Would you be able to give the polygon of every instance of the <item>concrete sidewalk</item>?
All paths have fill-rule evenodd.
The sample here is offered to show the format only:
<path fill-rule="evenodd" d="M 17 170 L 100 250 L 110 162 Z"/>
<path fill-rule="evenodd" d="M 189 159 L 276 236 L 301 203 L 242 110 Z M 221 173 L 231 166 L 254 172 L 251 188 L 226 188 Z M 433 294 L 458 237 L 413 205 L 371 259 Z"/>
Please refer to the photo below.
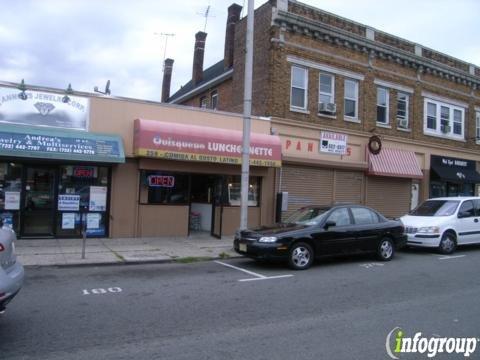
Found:
<path fill-rule="evenodd" d="M 101 238 L 88 238 L 86 242 L 85 259 L 82 259 L 82 239 L 22 239 L 15 241 L 16 253 L 21 263 L 26 266 L 64 266 L 147 263 L 179 261 L 185 262 L 223 258 L 239 257 L 233 250 L 233 236 L 225 236 L 220 239 L 215 238 L 205 233 L 199 233 L 186 237 L 133 238 L 115 238 L 111 239 Z"/>

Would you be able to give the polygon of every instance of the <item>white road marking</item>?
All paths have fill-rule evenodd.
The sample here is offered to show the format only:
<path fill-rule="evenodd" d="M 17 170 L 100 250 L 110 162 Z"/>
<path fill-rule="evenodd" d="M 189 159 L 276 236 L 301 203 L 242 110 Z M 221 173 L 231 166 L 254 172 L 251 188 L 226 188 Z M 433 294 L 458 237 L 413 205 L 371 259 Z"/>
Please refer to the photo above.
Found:
<path fill-rule="evenodd" d="M 437 258 L 440 260 L 443 260 L 452 259 L 465 257 L 467 255 L 457 255 L 455 256 L 445 256 Z"/>
<path fill-rule="evenodd" d="M 257 278 L 241 279 L 237 281 L 243 282 L 250 281 L 267 280 L 274 279 L 285 278 L 292 277 L 295 275 L 289 274 L 287 275 L 283 275 L 267 277 L 259 278 Z"/>
<path fill-rule="evenodd" d="M 384 264 L 382 263 L 368 263 L 364 264 L 358 265 L 367 269 L 369 269 L 375 266 L 384 266 Z"/>
<path fill-rule="evenodd" d="M 250 275 L 255 276 L 255 278 L 243 279 L 237 280 L 241 282 L 251 281 L 262 280 L 266 280 L 284 278 L 292 277 L 295 276 L 290 274 L 286 275 L 270 276 L 265 276 L 239 267 L 219 261 L 214 261 L 215 263 L 237 270 L 246 273 Z"/>
<path fill-rule="evenodd" d="M 92 295 L 92 294 L 96 295 L 100 295 L 110 293 L 119 293 L 123 291 L 120 287 L 110 287 L 107 289 L 102 288 L 88 289 L 84 289 L 83 288 L 82 295 Z"/>

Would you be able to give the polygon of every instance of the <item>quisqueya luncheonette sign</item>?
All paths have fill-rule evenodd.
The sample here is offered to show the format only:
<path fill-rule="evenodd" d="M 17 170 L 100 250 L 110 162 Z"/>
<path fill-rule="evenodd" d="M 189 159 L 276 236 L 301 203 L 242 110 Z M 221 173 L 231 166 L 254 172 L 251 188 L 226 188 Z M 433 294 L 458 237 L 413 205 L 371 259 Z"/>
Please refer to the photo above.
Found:
<path fill-rule="evenodd" d="M 242 156 L 242 132 L 237 130 L 231 130 L 200 126 L 164 122 L 140 119 L 136 119 L 134 129 L 134 151 L 136 156 L 188 161 L 196 161 L 240 165 Z M 250 165 L 257 166 L 281 167 L 281 143 L 278 136 L 255 133 L 251 133 Z"/>

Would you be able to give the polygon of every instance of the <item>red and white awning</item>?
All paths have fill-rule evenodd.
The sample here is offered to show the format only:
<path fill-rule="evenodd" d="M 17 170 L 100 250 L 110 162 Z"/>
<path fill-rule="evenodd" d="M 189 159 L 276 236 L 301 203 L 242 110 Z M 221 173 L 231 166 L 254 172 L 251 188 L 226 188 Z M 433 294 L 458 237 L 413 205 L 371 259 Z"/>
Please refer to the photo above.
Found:
<path fill-rule="evenodd" d="M 395 177 L 423 179 L 423 174 L 414 152 L 390 148 L 382 148 L 381 152 L 376 155 L 369 153 L 369 165 L 368 174 L 371 175 Z"/>

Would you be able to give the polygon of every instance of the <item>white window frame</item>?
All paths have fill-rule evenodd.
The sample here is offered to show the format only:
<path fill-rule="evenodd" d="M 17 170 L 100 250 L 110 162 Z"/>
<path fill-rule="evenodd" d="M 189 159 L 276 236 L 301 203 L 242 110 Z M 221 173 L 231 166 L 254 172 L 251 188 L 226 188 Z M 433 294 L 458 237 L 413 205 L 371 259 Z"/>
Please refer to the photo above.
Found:
<path fill-rule="evenodd" d="M 389 120 L 389 112 L 390 108 L 389 103 L 389 89 L 384 87 L 377 86 L 377 100 L 376 98 L 377 114 L 376 123 L 381 126 L 389 126 L 390 121 Z M 378 116 L 378 107 L 384 107 L 385 109 L 385 122 L 379 121 Z M 385 91 L 385 102 L 386 100 L 385 106 L 378 103 L 378 99 L 379 91 Z"/>
<path fill-rule="evenodd" d="M 319 74 L 319 104 L 322 102 L 320 101 L 321 95 L 328 96 L 330 97 L 330 103 L 336 104 L 335 103 L 335 77 L 334 75 L 322 72 L 320 73 Z M 321 89 L 321 78 L 322 76 L 326 76 L 330 78 L 331 84 L 331 91 L 330 93 L 322 92 Z"/>
<path fill-rule="evenodd" d="M 424 134 L 427 135 L 463 141 L 465 140 L 465 127 L 466 123 L 465 114 L 466 113 L 465 108 L 429 98 L 424 98 Z M 429 129 L 427 126 L 427 119 L 428 103 L 435 104 L 436 106 L 436 129 Z M 448 118 L 450 129 L 449 133 L 443 133 L 441 130 L 442 123 L 441 112 L 442 107 L 445 107 L 449 109 L 449 114 Z M 460 135 L 454 133 L 453 127 L 454 117 L 454 110 L 457 110 L 461 112 L 461 119 L 462 131 Z"/>
<path fill-rule="evenodd" d="M 398 91 L 397 94 L 397 111 L 396 116 L 397 124 L 397 128 L 404 129 L 409 129 L 410 127 L 409 114 L 410 94 L 404 92 Z M 405 97 L 405 116 L 402 116 L 398 114 L 398 105 L 399 101 L 403 101 L 403 99 L 400 99 L 400 95 Z M 398 124 L 399 120 L 404 120 L 402 119 L 406 119 L 407 123 L 407 127 L 405 128 L 399 126 Z"/>
<path fill-rule="evenodd" d="M 293 65 L 291 67 L 290 98 L 290 110 L 297 111 L 307 112 L 308 106 L 308 69 L 304 67 Z M 304 83 L 305 87 L 304 88 L 296 87 L 294 88 L 301 89 L 304 91 L 304 107 L 302 107 L 296 106 L 292 104 L 293 96 L 293 76 L 295 67 L 297 69 L 303 70 L 304 74 Z"/>
<path fill-rule="evenodd" d="M 345 79 L 344 82 L 344 112 L 344 116 L 347 121 L 349 120 L 353 120 L 354 121 L 359 122 L 358 106 L 359 98 L 359 81 L 352 79 Z M 353 117 L 346 115 L 345 111 L 346 105 L 345 107 L 346 100 L 350 100 L 355 101 L 355 116 Z M 353 83 L 355 86 L 355 98 L 348 98 L 346 95 L 346 87 L 347 82 Z"/>
<path fill-rule="evenodd" d="M 218 106 L 218 91 L 214 90 L 215 91 L 212 91 L 210 99 L 211 108 L 214 110 L 216 110 Z M 214 100 L 215 98 L 215 102 Z M 214 105 L 215 103 L 215 107 Z"/>
<path fill-rule="evenodd" d="M 475 112 L 476 120 L 476 143 L 479 144 L 480 144 L 480 110 L 476 110 Z"/>
<path fill-rule="evenodd" d="M 200 99 L 200 108 L 205 109 L 207 108 L 207 98 L 206 96 L 202 96 Z"/>

